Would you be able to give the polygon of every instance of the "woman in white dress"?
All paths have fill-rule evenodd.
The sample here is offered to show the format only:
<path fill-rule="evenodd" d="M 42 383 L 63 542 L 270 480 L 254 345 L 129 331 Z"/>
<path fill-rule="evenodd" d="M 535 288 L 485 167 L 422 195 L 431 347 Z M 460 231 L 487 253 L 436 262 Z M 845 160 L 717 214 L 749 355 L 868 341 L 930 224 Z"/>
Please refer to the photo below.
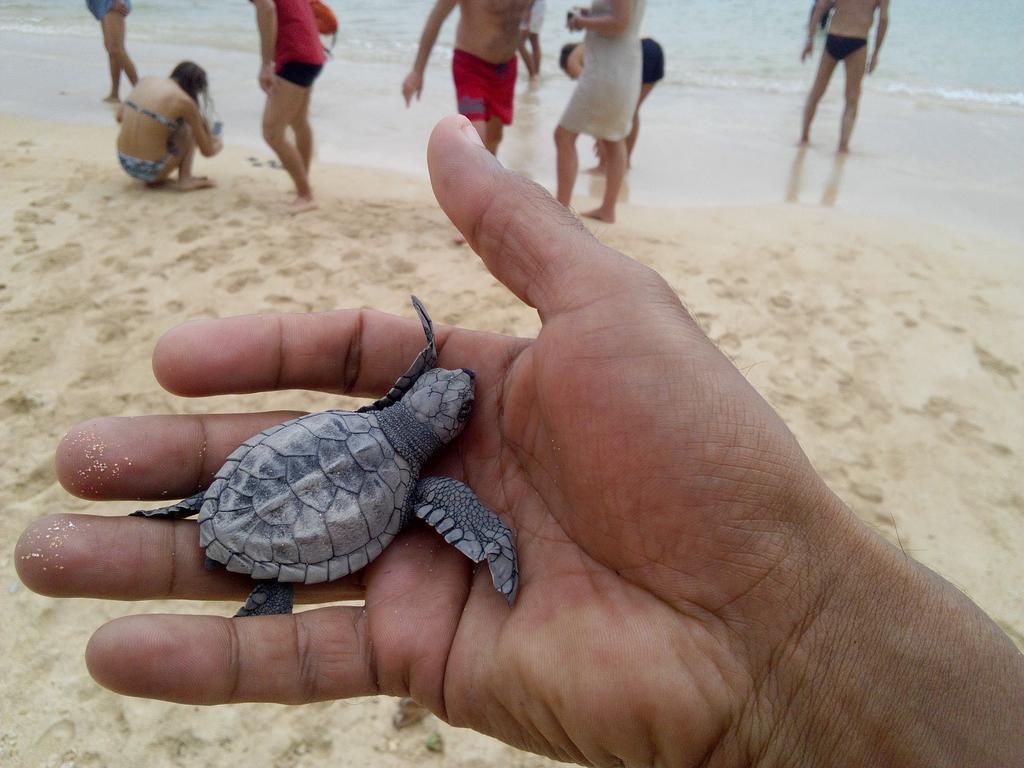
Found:
<path fill-rule="evenodd" d="M 582 215 L 608 222 L 614 222 L 616 201 L 626 171 L 627 157 L 626 139 L 630 132 L 641 86 L 642 56 L 639 31 L 646 0 L 595 0 L 589 11 L 571 13 L 567 25 L 571 30 L 586 30 L 584 45 L 586 66 L 555 132 L 558 182 L 557 200 L 569 207 L 578 168 L 576 141 L 580 133 L 586 133 L 601 142 L 607 167 L 606 187 L 601 207 Z"/>

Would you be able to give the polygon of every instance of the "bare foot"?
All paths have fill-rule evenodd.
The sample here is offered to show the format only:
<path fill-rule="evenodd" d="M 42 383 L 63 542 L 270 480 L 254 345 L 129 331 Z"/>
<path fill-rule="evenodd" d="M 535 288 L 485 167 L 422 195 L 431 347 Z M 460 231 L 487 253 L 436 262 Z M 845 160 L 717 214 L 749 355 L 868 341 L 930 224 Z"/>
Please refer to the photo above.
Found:
<path fill-rule="evenodd" d="M 296 215 L 317 209 L 319 204 L 311 197 L 298 196 L 288 205 L 288 213 L 292 215 Z"/>
<path fill-rule="evenodd" d="M 191 176 L 184 179 L 180 179 L 177 183 L 177 187 L 180 191 L 185 192 L 214 187 L 216 185 L 215 182 L 207 177 L 197 177 Z"/>
<path fill-rule="evenodd" d="M 615 223 L 615 218 L 614 211 L 606 211 L 602 208 L 598 208 L 591 211 L 585 212 L 581 214 L 582 216 L 593 219 L 602 221 L 608 223 Z"/>
<path fill-rule="evenodd" d="M 591 168 L 584 171 L 585 174 L 590 175 L 606 175 L 606 167 L 600 164 L 596 166 Z"/>
<path fill-rule="evenodd" d="M 106 96 L 102 101 L 105 103 L 115 104 L 119 104 L 120 100 L 118 96 L 114 94 Z"/>

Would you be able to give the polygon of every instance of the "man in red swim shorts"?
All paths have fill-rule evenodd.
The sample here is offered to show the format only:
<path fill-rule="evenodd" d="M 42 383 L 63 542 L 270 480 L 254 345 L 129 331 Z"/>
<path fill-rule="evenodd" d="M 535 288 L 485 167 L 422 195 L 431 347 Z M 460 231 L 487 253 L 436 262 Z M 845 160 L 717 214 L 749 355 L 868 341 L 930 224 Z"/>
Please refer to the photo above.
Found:
<path fill-rule="evenodd" d="M 457 4 L 460 8 L 460 17 L 456 33 L 456 45 L 452 68 L 456 92 L 458 111 L 472 121 L 487 148 L 495 154 L 502 138 L 503 126 L 512 123 L 514 87 L 516 76 L 516 53 L 519 41 L 521 23 L 528 14 L 533 0 L 514 0 L 510 3 L 493 0 L 437 0 L 425 23 L 415 63 L 401 87 L 407 106 L 415 94 L 418 99 L 422 90 L 424 70 L 441 26 Z"/>
<path fill-rule="evenodd" d="M 260 86 L 267 94 L 262 126 L 264 139 L 274 151 L 295 185 L 296 195 L 289 209 L 292 214 L 314 209 L 316 204 L 308 177 L 313 148 L 313 134 L 308 120 L 309 106 L 313 82 L 319 74 L 325 61 L 325 55 L 309 0 L 251 0 L 255 7 L 260 36 L 262 62 L 259 78 Z M 295 144 L 288 140 L 285 130 L 290 126 L 294 132 Z"/>

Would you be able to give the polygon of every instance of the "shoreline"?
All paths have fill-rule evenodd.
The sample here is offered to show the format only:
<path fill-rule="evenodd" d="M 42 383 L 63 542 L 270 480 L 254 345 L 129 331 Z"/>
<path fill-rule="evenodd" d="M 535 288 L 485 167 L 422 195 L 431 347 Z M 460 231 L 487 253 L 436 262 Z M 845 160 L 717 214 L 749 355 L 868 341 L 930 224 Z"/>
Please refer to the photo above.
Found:
<path fill-rule="evenodd" d="M 816 207 L 835 207 L 866 215 L 890 215 L 922 222 L 941 221 L 957 229 L 998 235 L 1024 244 L 1024 181 L 1024 153 L 1019 149 L 1021 110 L 986 106 L 964 108 L 939 104 L 929 98 L 891 96 L 875 91 L 868 80 L 850 157 L 841 158 L 833 152 L 841 109 L 841 82 L 834 82 L 820 108 L 808 150 L 795 147 L 804 93 L 768 93 L 659 86 L 643 106 L 641 135 L 632 169 L 624 185 L 623 201 L 642 207 L 763 205 L 793 200 Z M 331 61 L 315 87 L 311 113 L 319 161 L 409 174 L 426 179 L 425 144 L 434 123 L 454 108 L 451 80 L 442 56 L 435 56 L 428 68 L 423 99 L 407 109 L 398 94 L 403 63 Z M 30 66 L 33 77 L 11 82 L 0 96 L 0 113 L 102 125 L 108 111 L 99 104 L 104 77 L 99 41 L 70 36 L 47 37 L 48 52 L 33 46 L 29 36 L 0 32 L 0 60 L 13 70 Z M 263 97 L 255 83 L 254 53 L 135 41 L 141 74 L 168 71 L 182 57 L 191 57 L 208 67 L 219 116 L 225 121 L 225 142 L 261 154 L 267 152 L 259 132 Z M 504 164 L 553 189 L 555 158 L 551 135 L 573 85 L 548 63 L 548 72 L 533 86 L 519 78 L 515 119 L 498 154 Z M 581 174 L 573 203 L 581 209 L 601 194 L 601 182 Z M 590 141 L 583 136 L 577 144 L 582 168 L 590 165 Z"/>

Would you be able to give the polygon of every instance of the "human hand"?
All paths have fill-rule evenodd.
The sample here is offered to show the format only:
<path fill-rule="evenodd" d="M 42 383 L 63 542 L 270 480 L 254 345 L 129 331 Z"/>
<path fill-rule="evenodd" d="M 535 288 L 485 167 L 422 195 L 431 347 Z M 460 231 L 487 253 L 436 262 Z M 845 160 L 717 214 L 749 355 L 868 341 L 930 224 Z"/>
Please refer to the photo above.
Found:
<path fill-rule="evenodd" d="M 402 92 L 407 108 L 410 104 L 414 94 L 418 101 L 420 98 L 423 85 L 423 75 L 415 70 L 411 70 L 403 82 L 402 88 Z"/>
<path fill-rule="evenodd" d="M 414 526 L 363 571 L 333 584 L 296 590 L 300 602 L 363 597 L 365 607 L 328 607 L 291 615 L 238 619 L 152 614 L 119 619 L 97 630 L 86 653 L 90 671 L 101 683 L 121 693 L 194 703 L 241 701 L 299 702 L 376 694 L 410 695 L 443 718 L 539 753 L 596 765 L 770 765 L 780 757 L 803 764 L 938 764 L 934 750 L 986 743 L 1024 751 L 1005 692 L 1023 678 L 1019 660 L 956 591 L 910 563 L 859 524 L 818 478 L 783 423 L 696 325 L 662 277 L 599 243 L 541 188 L 501 168 L 466 119 L 453 115 L 436 128 L 429 146 L 430 177 L 440 204 L 496 277 L 541 314 L 542 331 L 532 340 L 438 327 L 439 365 L 476 370 L 476 410 L 461 438 L 430 470 L 464 480 L 517 534 L 521 582 L 513 609 L 494 591 L 486 568 L 477 570 L 429 529 Z M 370 311 L 341 311 L 314 315 L 254 316 L 188 324 L 163 337 L 154 355 L 154 371 L 168 391 L 194 396 L 296 387 L 378 397 L 423 346 L 419 323 Z M 206 572 L 194 522 L 79 516 L 73 528 L 50 517 L 23 534 L 15 559 L 25 584 L 45 594 L 117 598 L 245 599 L 252 580 L 222 571 Z M 294 413 L 96 419 L 71 431 L 57 451 L 60 482 L 77 495 L 98 499 L 186 497 L 208 483 L 227 455 L 248 437 Z M 97 472 L 93 448 L 130 460 L 117 471 Z M 918 679 L 936 657 L 942 673 L 938 682 Z M 60 541 L 41 537 L 60 524 Z M 57 554 L 63 568 L 44 567 Z"/>
<path fill-rule="evenodd" d="M 878 60 L 879 56 L 877 49 L 871 57 L 867 70 L 868 74 L 872 74 L 875 70 L 878 64 Z"/>
<path fill-rule="evenodd" d="M 584 9 L 578 8 L 574 8 L 567 16 L 566 27 L 571 31 L 580 31 L 586 29 L 585 20 L 585 14 Z"/>
<path fill-rule="evenodd" d="M 801 61 L 802 63 L 812 54 L 813 50 L 813 38 L 808 37 L 804 48 L 801 55 Z"/>
<path fill-rule="evenodd" d="M 262 64 L 258 77 L 258 79 L 261 89 L 268 95 L 274 86 L 275 78 L 274 64 L 270 62 Z"/>
<path fill-rule="evenodd" d="M 131 11 L 130 7 L 125 3 L 121 0 L 114 0 L 114 3 L 111 9 L 125 17 L 127 17 Z"/>

